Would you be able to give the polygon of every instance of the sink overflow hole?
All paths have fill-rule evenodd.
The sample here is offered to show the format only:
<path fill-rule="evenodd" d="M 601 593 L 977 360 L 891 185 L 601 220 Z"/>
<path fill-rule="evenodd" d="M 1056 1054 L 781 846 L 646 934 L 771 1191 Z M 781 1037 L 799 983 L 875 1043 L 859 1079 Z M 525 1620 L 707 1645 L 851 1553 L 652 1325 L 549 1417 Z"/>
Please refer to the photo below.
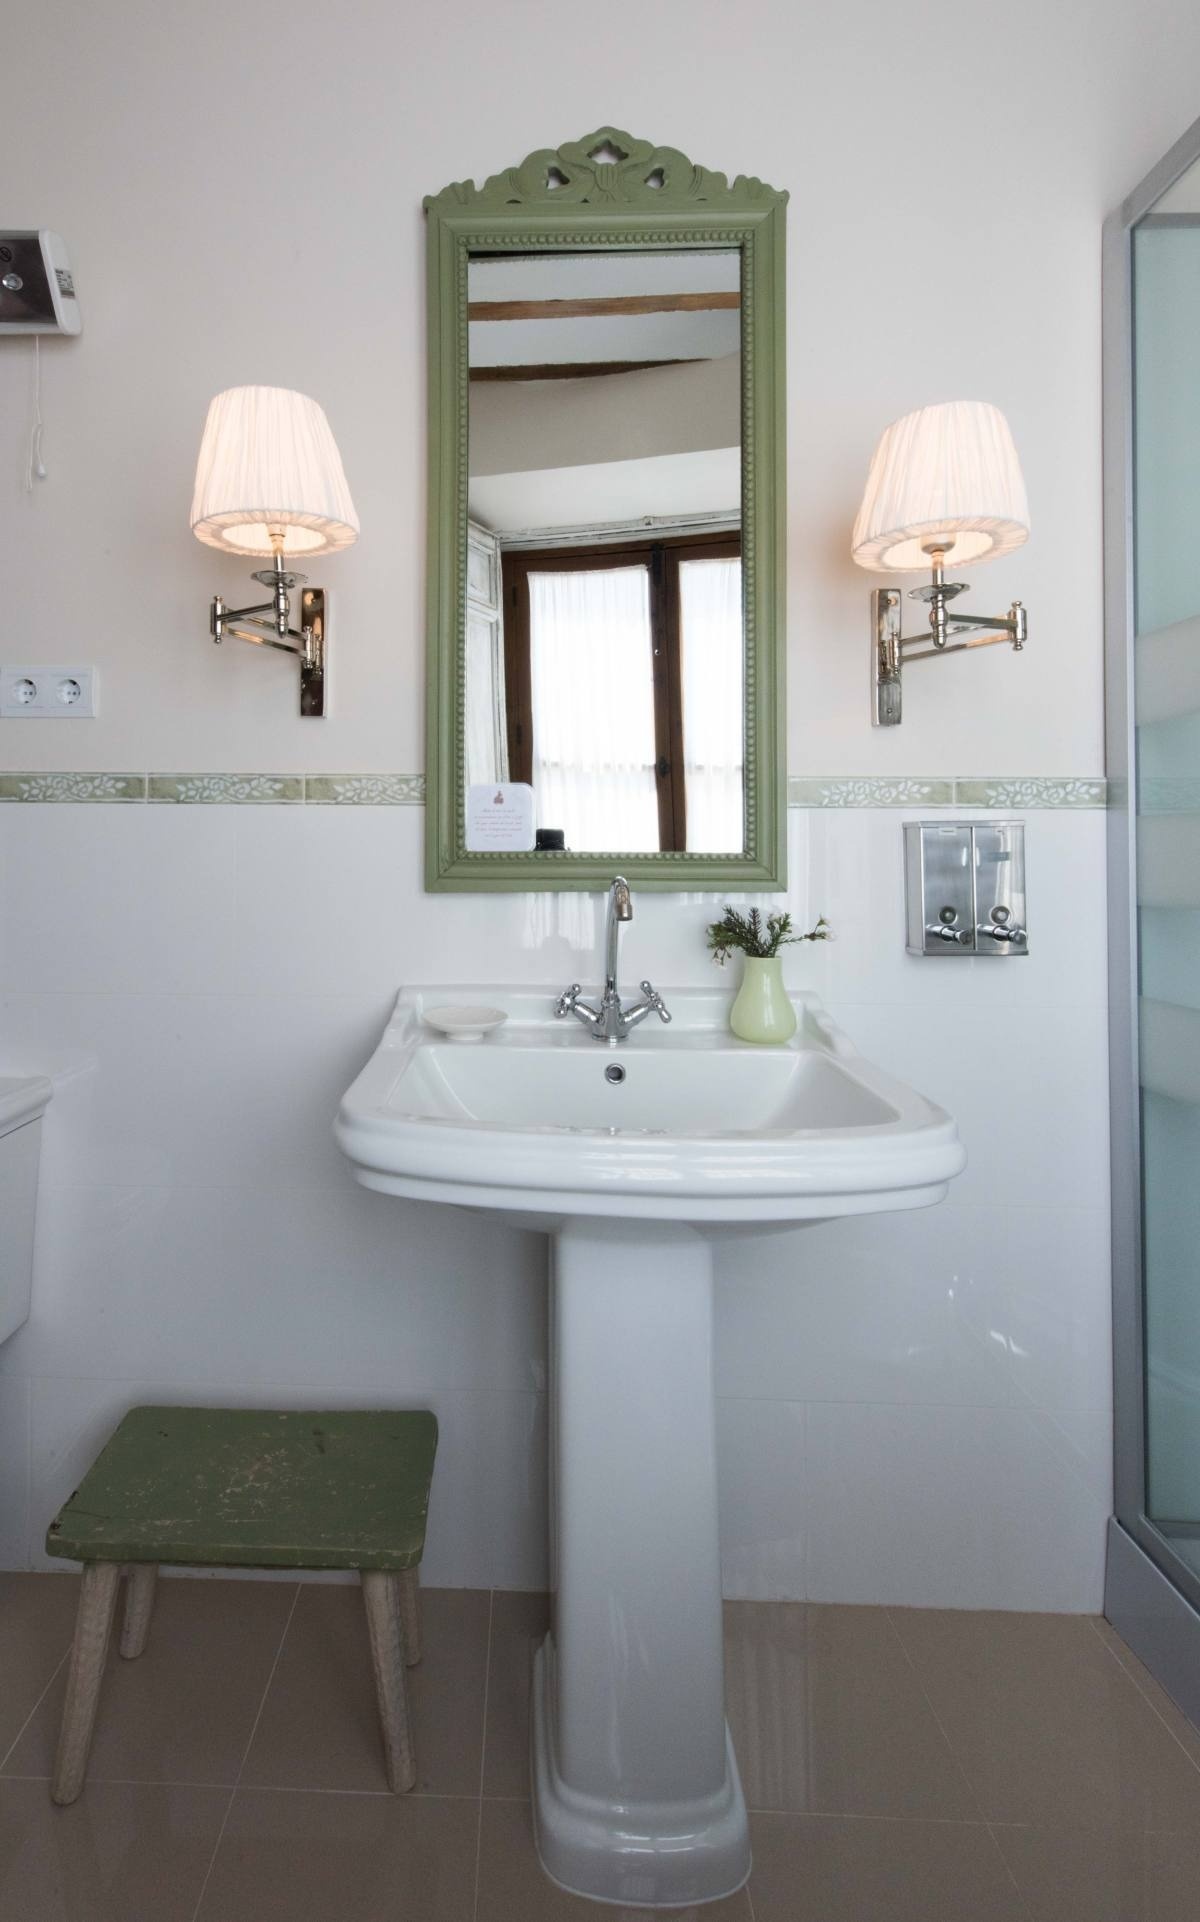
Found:
<path fill-rule="evenodd" d="M 608 1082 L 615 1085 L 622 1083 L 626 1077 L 626 1069 L 618 1064 L 610 1064 L 605 1069 L 605 1077 Z"/>

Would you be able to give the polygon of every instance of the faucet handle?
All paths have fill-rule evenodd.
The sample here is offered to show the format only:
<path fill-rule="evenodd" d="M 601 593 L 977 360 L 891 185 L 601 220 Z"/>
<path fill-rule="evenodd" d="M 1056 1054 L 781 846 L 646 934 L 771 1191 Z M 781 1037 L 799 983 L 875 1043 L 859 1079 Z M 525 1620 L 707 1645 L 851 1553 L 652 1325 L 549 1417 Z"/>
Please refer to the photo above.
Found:
<path fill-rule="evenodd" d="M 664 1024 L 670 1024 L 672 1017 L 661 996 L 648 979 L 639 983 L 649 1008 L 657 1013 Z"/>
<path fill-rule="evenodd" d="M 559 996 L 555 1006 L 555 1017 L 564 1017 L 573 1011 L 576 1003 L 582 991 L 580 983 L 576 982 L 572 984 Z"/>

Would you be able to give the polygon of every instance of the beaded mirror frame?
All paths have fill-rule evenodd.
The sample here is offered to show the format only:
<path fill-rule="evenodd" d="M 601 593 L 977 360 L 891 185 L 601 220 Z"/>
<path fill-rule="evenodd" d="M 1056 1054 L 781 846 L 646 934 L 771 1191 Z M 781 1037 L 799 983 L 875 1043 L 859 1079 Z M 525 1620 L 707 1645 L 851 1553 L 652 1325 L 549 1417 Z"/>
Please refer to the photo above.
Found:
<path fill-rule="evenodd" d="M 477 187 L 470 181 L 454 183 L 426 199 L 429 406 L 426 887 L 430 891 L 603 889 L 618 868 L 640 890 L 780 889 L 786 878 L 785 653 L 785 194 L 747 175 L 734 179 L 697 165 L 680 152 L 605 126 L 583 140 L 536 152 Z M 746 711 L 745 844 L 742 853 L 472 852 L 465 845 L 465 665 L 469 409 L 468 268 L 471 257 L 497 252 L 608 249 L 738 248 L 741 257 L 742 521 Z"/>

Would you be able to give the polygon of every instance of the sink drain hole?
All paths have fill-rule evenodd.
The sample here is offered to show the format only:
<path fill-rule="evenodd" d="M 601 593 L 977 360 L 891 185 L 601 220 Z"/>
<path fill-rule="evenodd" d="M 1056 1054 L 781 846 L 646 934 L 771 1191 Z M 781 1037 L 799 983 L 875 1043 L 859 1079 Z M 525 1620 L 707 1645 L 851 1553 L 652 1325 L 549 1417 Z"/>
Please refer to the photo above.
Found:
<path fill-rule="evenodd" d="M 605 1069 L 605 1078 L 610 1084 L 617 1085 L 623 1082 L 626 1077 L 626 1069 L 616 1063 L 608 1065 Z"/>

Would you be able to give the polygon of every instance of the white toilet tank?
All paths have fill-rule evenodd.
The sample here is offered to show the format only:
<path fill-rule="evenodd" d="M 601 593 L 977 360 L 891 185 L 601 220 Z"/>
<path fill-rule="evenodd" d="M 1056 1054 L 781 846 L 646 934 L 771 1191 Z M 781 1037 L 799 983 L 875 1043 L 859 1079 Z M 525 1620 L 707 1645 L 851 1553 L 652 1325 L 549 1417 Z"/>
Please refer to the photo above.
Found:
<path fill-rule="evenodd" d="M 43 1113 L 52 1093 L 51 1083 L 42 1077 L 0 1076 L 0 1342 L 9 1338 L 28 1318 L 30 1308 L 38 1177 Z"/>

